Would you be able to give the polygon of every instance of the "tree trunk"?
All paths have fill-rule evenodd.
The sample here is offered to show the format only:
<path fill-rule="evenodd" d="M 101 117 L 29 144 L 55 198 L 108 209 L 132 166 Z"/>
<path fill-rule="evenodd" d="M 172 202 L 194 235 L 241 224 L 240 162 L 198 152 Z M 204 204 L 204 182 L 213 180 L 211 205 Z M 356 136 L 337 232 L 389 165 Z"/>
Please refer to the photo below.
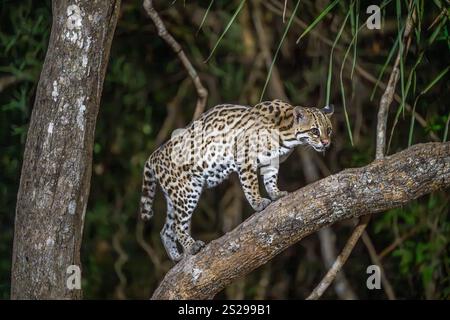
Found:
<path fill-rule="evenodd" d="M 233 280 L 244 275 L 265 263 L 286 248 L 308 235 L 326 226 L 342 220 L 379 212 L 402 205 L 427 193 L 450 186 L 450 142 L 419 144 L 394 155 L 373 162 L 365 167 L 346 170 L 318 181 L 292 193 L 269 206 L 264 210 L 253 215 L 233 230 L 220 238 L 211 242 L 197 254 L 184 259 L 169 271 L 153 295 L 152 299 L 200 299 L 211 298 Z"/>
<path fill-rule="evenodd" d="M 87 0 L 72 1 L 68 0 L 53 0 L 53 24 L 47 53 L 38 85 L 25 148 L 21 177 L 17 200 L 12 268 L 12 280 L 11 299 L 73 299 L 80 298 L 82 294 L 75 281 L 71 285 L 67 285 L 70 276 L 76 275 L 76 267 L 80 268 L 80 250 L 84 220 L 90 185 L 92 154 L 95 126 L 111 43 L 119 13 L 120 1 L 108 0 L 93 1 Z"/>

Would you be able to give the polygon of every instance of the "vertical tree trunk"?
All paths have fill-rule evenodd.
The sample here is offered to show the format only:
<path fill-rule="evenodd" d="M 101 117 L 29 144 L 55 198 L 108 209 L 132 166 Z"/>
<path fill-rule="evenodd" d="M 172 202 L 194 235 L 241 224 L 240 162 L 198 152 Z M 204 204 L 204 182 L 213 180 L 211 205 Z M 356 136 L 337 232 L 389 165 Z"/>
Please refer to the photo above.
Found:
<path fill-rule="evenodd" d="M 96 120 L 111 43 L 119 13 L 120 0 L 53 0 L 53 24 L 47 53 L 40 78 L 28 133 L 17 200 L 12 268 L 12 280 L 11 299 L 72 299 L 81 297 L 81 290 L 66 285 L 68 278 L 76 273 L 73 265 L 80 267 L 80 250 L 84 220 L 90 185 L 92 153 Z"/>

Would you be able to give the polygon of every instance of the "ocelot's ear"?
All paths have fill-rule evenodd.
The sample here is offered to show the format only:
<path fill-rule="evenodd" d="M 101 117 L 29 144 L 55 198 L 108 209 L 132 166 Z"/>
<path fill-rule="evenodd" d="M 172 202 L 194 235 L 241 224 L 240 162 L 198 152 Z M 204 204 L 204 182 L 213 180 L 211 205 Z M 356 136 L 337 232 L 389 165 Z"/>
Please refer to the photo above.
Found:
<path fill-rule="evenodd" d="M 321 109 L 322 112 L 329 117 L 331 117 L 333 115 L 334 111 L 334 105 L 332 104 L 326 106 Z"/>
<path fill-rule="evenodd" d="M 294 109 L 294 116 L 296 123 L 306 123 L 308 115 L 305 108 L 304 108 L 300 106 L 296 106 Z"/>

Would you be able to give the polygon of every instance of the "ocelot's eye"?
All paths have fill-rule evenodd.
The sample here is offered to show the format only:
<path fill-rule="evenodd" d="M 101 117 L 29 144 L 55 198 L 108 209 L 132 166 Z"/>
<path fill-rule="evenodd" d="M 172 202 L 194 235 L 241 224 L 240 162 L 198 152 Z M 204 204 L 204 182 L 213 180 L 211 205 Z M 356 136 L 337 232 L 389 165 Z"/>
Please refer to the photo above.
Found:
<path fill-rule="evenodd" d="M 320 132 L 318 128 L 312 128 L 311 131 L 312 134 L 316 136 L 320 136 Z"/>
<path fill-rule="evenodd" d="M 327 130 L 327 135 L 330 136 L 332 132 L 332 130 L 333 129 L 329 128 Z"/>

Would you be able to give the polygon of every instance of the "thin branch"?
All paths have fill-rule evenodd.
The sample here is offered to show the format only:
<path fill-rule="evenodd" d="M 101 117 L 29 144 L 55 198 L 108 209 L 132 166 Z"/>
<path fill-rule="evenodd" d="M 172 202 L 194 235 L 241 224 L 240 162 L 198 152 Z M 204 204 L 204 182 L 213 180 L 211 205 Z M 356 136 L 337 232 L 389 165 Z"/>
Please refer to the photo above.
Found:
<path fill-rule="evenodd" d="M 335 244 L 336 235 L 331 227 L 327 227 L 319 230 L 318 234 L 320 241 L 321 252 L 325 263 L 325 268 L 330 268 L 333 264 L 337 257 L 337 254 Z M 342 270 L 337 276 L 334 282 L 334 290 L 339 299 L 350 300 L 356 300 L 357 296 L 352 289 L 349 282 L 346 277 Z"/>
<path fill-rule="evenodd" d="M 393 100 L 397 83 L 399 79 L 400 70 L 399 69 L 400 61 L 403 51 L 399 50 L 386 88 L 381 98 L 377 119 L 376 155 L 376 159 L 379 160 L 383 159 L 385 151 L 386 141 L 386 130 L 389 108 Z M 334 280 L 350 255 L 359 239 L 365 230 L 372 216 L 368 214 L 361 218 L 358 224 L 347 242 L 345 246 L 333 265 L 308 298 L 309 299 L 319 299 L 325 291 Z M 407 17 L 404 34 L 402 39 L 407 43 L 405 52 L 407 51 L 410 43 L 410 34 L 412 29 L 414 12 L 413 10 Z"/>
<path fill-rule="evenodd" d="M 285 0 L 284 4 L 283 13 L 283 23 L 285 23 L 286 12 L 287 6 L 287 0 Z"/>
<path fill-rule="evenodd" d="M 124 234 L 124 227 L 122 223 L 117 231 L 113 236 L 112 241 L 112 246 L 114 250 L 117 254 L 117 258 L 114 263 L 114 269 L 119 281 L 115 289 L 115 294 L 118 299 L 126 299 L 125 288 L 127 284 L 127 279 L 123 271 L 123 267 L 128 260 L 128 256 L 121 244 L 122 239 Z"/>
<path fill-rule="evenodd" d="M 395 300 L 396 298 L 393 288 L 389 281 L 387 277 L 379 256 L 376 251 L 371 239 L 370 238 L 366 231 L 365 231 L 362 236 L 363 243 L 364 243 L 369 253 L 372 263 L 376 265 L 380 268 L 381 272 L 381 279 L 382 285 L 387 296 L 389 300 Z"/>
<path fill-rule="evenodd" d="M 241 277 L 267 262 L 285 249 L 308 235 L 336 222 L 359 217 L 366 214 L 381 212 L 404 205 L 412 200 L 436 190 L 450 187 L 450 142 L 421 144 L 415 145 L 403 151 L 376 161 L 362 168 L 348 169 L 308 185 L 271 204 L 264 210 L 253 215 L 234 229 L 218 239 L 211 242 L 196 255 L 186 257 L 168 272 L 153 295 L 153 299 L 204 299 L 211 298 L 234 280 Z"/>
<path fill-rule="evenodd" d="M 384 157 L 386 145 L 386 130 L 389 108 L 392 103 L 394 97 L 395 91 L 396 86 L 399 79 L 400 72 L 399 67 L 401 58 L 403 54 L 402 50 L 399 49 L 394 65 L 393 69 L 390 75 L 388 83 L 384 92 L 381 98 L 380 103 L 377 119 L 377 127 L 376 150 L 376 159 L 380 159 Z M 411 13 L 408 17 L 406 21 L 406 25 L 403 37 L 403 41 L 407 41 L 406 52 L 407 52 L 409 46 L 410 40 L 410 34 L 412 29 L 413 21 L 413 17 L 414 13 Z"/>
<path fill-rule="evenodd" d="M 136 240 L 137 242 L 146 253 L 154 266 L 156 275 L 160 275 L 163 273 L 163 269 L 161 261 L 158 255 L 152 247 L 145 241 L 144 236 L 144 224 L 142 220 L 140 219 L 139 218 L 136 227 Z"/>
<path fill-rule="evenodd" d="M 127 298 L 125 293 L 125 289 L 127 284 L 127 279 L 125 274 L 123 270 L 123 266 L 125 265 L 128 260 L 128 256 L 122 245 L 121 241 L 126 233 L 126 226 L 122 223 L 118 223 L 118 229 L 114 234 L 112 240 L 112 246 L 114 250 L 117 254 L 117 258 L 114 263 L 114 269 L 119 281 L 115 289 L 115 296 L 119 299 L 123 300 Z M 115 220 L 119 221 L 119 213 L 123 211 L 123 197 L 117 197 L 115 205 L 114 216 Z"/>
<path fill-rule="evenodd" d="M 309 300 L 315 300 L 321 297 L 326 290 L 329 286 L 334 280 L 340 271 L 347 260 L 357 242 L 358 242 L 360 236 L 364 231 L 365 225 L 358 224 L 350 237 L 347 242 L 342 251 L 336 259 L 334 263 L 327 273 L 320 282 L 306 299 Z M 366 216 L 362 217 L 365 218 Z"/>
<path fill-rule="evenodd" d="M 401 237 L 396 239 L 396 240 L 387 247 L 381 251 L 382 252 L 378 255 L 380 260 L 381 260 L 389 254 L 394 250 L 401 244 L 406 240 L 417 233 L 419 231 L 419 227 L 417 226 L 411 229 L 411 230 Z"/>
<path fill-rule="evenodd" d="M 194 121 L 202 114 L 205 109 L 206 104 L 208 95 L 208 91 L 203 85 L 195 69 L 189 59 L 188 59 L 181 46 L 167 30 L 164 23 L 155 9 L 154 9 L 152 0 L 144 0 L 143 5 L 146 12 L 153 22 L 158 31 L 158 35 L 171 47 L 172 51 L 176 54 L 192 80 L 194 85 L 197 92 L 197 101 L 196 106 L 193 117 Z"/>

